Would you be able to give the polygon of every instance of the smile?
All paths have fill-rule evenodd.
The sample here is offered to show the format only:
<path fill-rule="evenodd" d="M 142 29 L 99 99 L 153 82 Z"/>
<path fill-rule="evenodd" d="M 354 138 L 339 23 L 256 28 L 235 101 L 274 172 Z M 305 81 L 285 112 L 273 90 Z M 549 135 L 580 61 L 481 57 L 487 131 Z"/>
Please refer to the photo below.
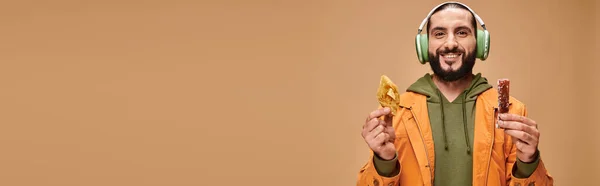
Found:
<path fill-rule="evenodd" d="M 447 54 L 442 54 L 443 57 L 449 59 L 454 59 L 459 57 L 463 54 L 455 53 L 445 53 Z"/>

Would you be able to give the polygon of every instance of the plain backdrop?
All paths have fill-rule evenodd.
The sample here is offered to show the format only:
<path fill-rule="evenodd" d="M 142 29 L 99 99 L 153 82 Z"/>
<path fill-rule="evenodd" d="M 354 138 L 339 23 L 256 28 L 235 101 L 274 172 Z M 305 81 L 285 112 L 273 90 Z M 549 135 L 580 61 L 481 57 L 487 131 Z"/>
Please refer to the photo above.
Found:
<path fill-rule="evenodd" d="M 259 0 L 188 1 L 184 0 L 83 0 L 24 0 L 0 2 L 0 185 L 20 186 L 243 185 L 354 185 L 359 168 L 368 160 L 368 148 L 360 136 L 361 125 L 368 113 L 377 107 L 375 93 L 381 75 L 386 74 L 403 90 L 430 70 L 429 65 L 420 65 L 415 55 L 414 38 L 419 24 L 431 8 L 443 1 L 414 1 L 316 0 L 294 1 Z M 491 52 L 487 61 L 477 61 L 474 71 L 483 74 L 494 86 L 498 78 L 511 78 L 511 94 L 526 104 L 531 118 L 538 122 L 541 133 L 540 151 L 546 166 L 558 185 L 591 185 L 597 180 L 600 151 L 598 118 L 600 101 L 599 62 L 600 3 L 593 0 L 560 1 L 556 0 L 470 0 L 465 2 L 483 18 L 491 34 Z"/>

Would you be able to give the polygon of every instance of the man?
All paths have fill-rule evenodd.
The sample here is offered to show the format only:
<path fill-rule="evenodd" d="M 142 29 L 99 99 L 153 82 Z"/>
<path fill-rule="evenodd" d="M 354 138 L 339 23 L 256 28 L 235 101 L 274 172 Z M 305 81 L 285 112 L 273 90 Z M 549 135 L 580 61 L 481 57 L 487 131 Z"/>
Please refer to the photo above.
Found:
<path fill-rule="evenodd" d="M 534 120 L 528 118 L 524 104 L 510 96 L 509 113 L 496 115 L 498 93 L 481 74 L 474 75 L 472 71 L 476 58 L 486 59 L 489 48 L 489 34 L 485 31 L 477 30 L 476 18 L 485 30 L 484 22 L 469 8 L 461 3 L 451 2 L 442 4 L 434 9 L 424 22 L 428 20 L 427 35 L 419 35 L 416 42 L 419 59 L 423 62 L 429 61 L 434 75 L 427 74 L 410 86 L 400 99 L 400 109 L 392 116 L 389 108 L 379 108 L 368 115 L 362 129 L 362 136 L 372 152 L 370 159 L 359 171 L 357 185 L 391 186 L 396 185 L 410 186 L 419 185 L 450 185 L 454 186 L 475 185 L 523 185 L 553 185 L 553 179 L 544 167 L 538 147 L 540 133 Z M 426 46 L 424 54 L 419 53 L 421 45 Z M 425 38 L 426 42 L 419 41 L 420 36 Z"/>

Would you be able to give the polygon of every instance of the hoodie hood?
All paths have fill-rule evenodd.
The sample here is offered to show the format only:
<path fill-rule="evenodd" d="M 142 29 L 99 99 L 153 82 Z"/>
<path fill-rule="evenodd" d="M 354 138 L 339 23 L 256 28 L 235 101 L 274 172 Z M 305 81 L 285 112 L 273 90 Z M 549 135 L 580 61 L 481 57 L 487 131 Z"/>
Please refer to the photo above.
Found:
<path fill-rule="evenodd" d="M 407 89 L 407 91 L 418 93 L 427 96 L 427 101 L 434 103 L 441 103 L 441 96 L 437 87 L 433 82 L 432 75 L 428 73 L 424 75 L 424 76 L 420 78 Z M 466 93 L 466 97 L 465 101 L 473 101 L 477 99 L 477 96 L 493 86 L 488 83 L 487 79 L 481 76 L 481 73 L 477 73 L 474 77 L 469 87 L 465 89 Z"/>
<path fill-rule="evenodd" d="M 440 104 L 440 107 L 444 146 L 445 149 L 448 150 L 448 145 L 445 115 L 444 112 L 444 101 L 442 101 L 442 94 L 433 81 L 431 74 L 427 74 L 408 87 L 407 91 L 413 92 L 427 96 L 427 102 L 434 104 Z M 462 104 L 462 121 L 464 129 L 465 141 L 467 149 L 467 153 L 470 154 L 471 152 L 471 144 L 469 139 L 468 131 L 468 127 L 467 108 L 466 103 L 471 101 L 475 101 L 478 95 L 493 87 L 488 83 L 486 78 L 482 77 L 480 73 L 479 73 L 474 76 L 470 86 L 465 89 L 462 94 L 459 95 L 453 102 Z"/>

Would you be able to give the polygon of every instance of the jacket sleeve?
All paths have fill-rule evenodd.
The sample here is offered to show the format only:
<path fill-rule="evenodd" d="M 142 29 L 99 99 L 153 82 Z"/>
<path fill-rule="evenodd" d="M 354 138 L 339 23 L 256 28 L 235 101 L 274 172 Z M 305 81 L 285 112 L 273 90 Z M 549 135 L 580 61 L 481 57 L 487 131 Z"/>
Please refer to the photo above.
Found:
<path fill-rule="evenodd" d="M 507 152 L 506 171 L 507 184 L 510 186 L 528 186 L 532 185 L 553 186 L 554 182 L 553 178 L 546 169 L 543 162 L 541 154 L 542 153 L 538 154 L 539 162 L 534 172 L 527 178 L 518 178 L 513 175 L 513 167 L 516 163 L 516 147 L 512 141 L 511 136 L 505 134 L 505 142 L 506 146 L 504 151 Z M 521 114 L 524 116 L 527 116 L 527 112 L 524 108 Z"/>
<path fill-rule="evenodd" d="M 374 162 L 374 154 L 371 150 L 371 155 L 368 162 L 361 168 L 358 174 L 357 186 L 397 186 L 399 181 L 402 166 L 399 166 L 399 172 L 395 176 L 389 177 L 384 176 L 380 175 L 376 169 L 373 160 Z"/>
<path fill-rule="evenodd" d="M 402 167 L 399 163 L 399 158 L 397 153 L 396 155 L 396 160 L 398 164 L 398 169 L 396 174 L 390 177 L 386 176 L 380 175 L 377 170 L 374 163 L 375 153 L 369 149 L 370 155 L 368 160 L 360 169 L 358 175 L 357 186 L 398 186 L 400 175 L 402 171 Z M 398 114 L 400 117 L 404 112 L 404 110 L 400 110 Z M 377 107 L 381 109 L 381 106 Z M 394 145 L 397 146 L 397 144 Z"/>

